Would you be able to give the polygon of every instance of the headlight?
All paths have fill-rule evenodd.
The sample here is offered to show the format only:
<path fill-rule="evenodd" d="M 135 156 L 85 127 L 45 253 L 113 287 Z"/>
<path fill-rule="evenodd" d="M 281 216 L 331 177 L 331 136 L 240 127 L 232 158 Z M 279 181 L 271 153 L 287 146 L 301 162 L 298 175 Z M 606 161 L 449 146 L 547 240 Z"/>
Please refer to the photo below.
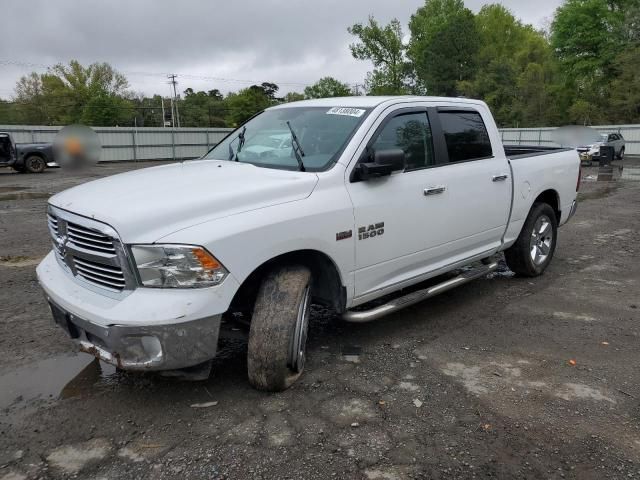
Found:
<path fill-rule="evenodd" d="M 224 280 L 228 273 L 224 266 L 205 249 L 199 246 L 167 244 L 163 245 L 132 245 L 131 248 L 142 285 L 146 287 L 175 288 L 193 288 L 213 286 L 219 284 Z"/>

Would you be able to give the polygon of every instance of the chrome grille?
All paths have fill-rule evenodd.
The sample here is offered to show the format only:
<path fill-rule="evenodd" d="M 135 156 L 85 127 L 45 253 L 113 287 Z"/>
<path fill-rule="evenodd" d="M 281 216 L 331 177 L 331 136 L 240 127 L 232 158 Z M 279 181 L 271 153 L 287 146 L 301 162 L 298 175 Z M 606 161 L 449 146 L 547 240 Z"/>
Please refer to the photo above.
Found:
<path fill-rule="evenodd" d="M 127 284 L 122 270 L 118 267 L 112 267 L 87 260 L 82 260 L 79 258 L 74 258 L 74 264 L 78 275 L 90 282 L 109 288 L 114 288 L 118 290 L 123 290 Z"/>
<path fill-rule="evenodd" d="M 126 267 L 127 263 L 121 243 L 113 229 L 109 226 L 50 206 L 47 216 L 49 229 L 52 237 L 54 250 L 59 262 L 72 275 L 81 282 L 86 282 L 91 285 L 114 292 L 122 292 L 133 287 L 133 277 Z"/>
<path fill-rule="evenodd" d="M 67 235 L 69 241 L 84 249 L 93 250 L 100 252 L 115 254 L 114 239 L 99 232 L 81 226 L 71 222 L 66 223 Z"/>

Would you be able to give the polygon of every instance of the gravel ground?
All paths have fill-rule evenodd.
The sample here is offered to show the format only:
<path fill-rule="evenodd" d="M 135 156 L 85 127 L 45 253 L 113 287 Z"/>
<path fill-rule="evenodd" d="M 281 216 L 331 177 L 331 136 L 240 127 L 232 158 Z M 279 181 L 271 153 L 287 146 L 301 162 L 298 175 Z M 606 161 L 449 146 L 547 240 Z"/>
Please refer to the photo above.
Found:
<path fill-rule="evenodd" d="M 41 175 L 20 175 L 0 170 L 0 456 L 0 480 L 35 478 L 126 479 L 360 478 L 386 480 L 408 478 L 640 478 L 640 371 L 638 367 L 640 254 L 640 183 L 636 174 L 608 182 L 596 182 L 597 168 L 585 169 L 578 214 L 560 232 L 556 256 L 544 277 L 518 280 L 505 269 L 369 325 L 345 324 L 320 312 L 313 318 L 306 374 L 289 391 L 270 395 L 250 389 L 246 379 L 245 342 L 227 340 L 208 381 L 196 382 L 120 373 L 84 354 L 74 354 L 71 342 L 53 325 L 33 269 L 50 247 L 43 213 L 48 195 L 90 179 L 145 166 L 149 164 L 103 165 L 74 175 L 52 169 Z M 624 161 L 627 174 L 640 163 L 629 159 Z M 614 179 L 621 176 L 616 164 Z"/>

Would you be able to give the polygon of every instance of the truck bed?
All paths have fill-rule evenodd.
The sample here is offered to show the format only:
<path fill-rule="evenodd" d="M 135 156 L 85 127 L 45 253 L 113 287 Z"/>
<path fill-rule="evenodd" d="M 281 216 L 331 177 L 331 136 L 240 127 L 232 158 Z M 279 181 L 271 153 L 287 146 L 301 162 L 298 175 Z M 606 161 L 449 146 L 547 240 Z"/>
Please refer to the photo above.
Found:
<path fill-rule="evenodd" d="M 534 145 L 504 145 L 503 144 L 506 156 L 510 159 L 514 159 L 530 157 L 548 154 L 563 151 L 573 150 L 572 149 L 563 147 L 553 147 Z"/>

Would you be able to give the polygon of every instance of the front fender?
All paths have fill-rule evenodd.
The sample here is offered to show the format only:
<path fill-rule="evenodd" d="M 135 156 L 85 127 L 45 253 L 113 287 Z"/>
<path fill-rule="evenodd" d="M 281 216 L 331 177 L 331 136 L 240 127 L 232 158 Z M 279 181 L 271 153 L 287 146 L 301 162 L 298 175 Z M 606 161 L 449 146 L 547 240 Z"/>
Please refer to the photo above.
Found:
<path fill-rule="evenodd" d="M 352 208 L 345 189 L 336 188 L 314 193 L 306 199 L 273 206 L 215 220 L 176 232 L 159 239 L 157 243 L 186 243 L 202 245 L 221 261 L 241 285 L 255 269 L 270 260 L 281 255 L 302 250 L 314 250 L 326 255 L 336 266 L 342 283 L 347 289 L 348 302 L 353 295 L 354 237 L 338 240 L 337 233 L 353 230 L 354 221 Z"/>

